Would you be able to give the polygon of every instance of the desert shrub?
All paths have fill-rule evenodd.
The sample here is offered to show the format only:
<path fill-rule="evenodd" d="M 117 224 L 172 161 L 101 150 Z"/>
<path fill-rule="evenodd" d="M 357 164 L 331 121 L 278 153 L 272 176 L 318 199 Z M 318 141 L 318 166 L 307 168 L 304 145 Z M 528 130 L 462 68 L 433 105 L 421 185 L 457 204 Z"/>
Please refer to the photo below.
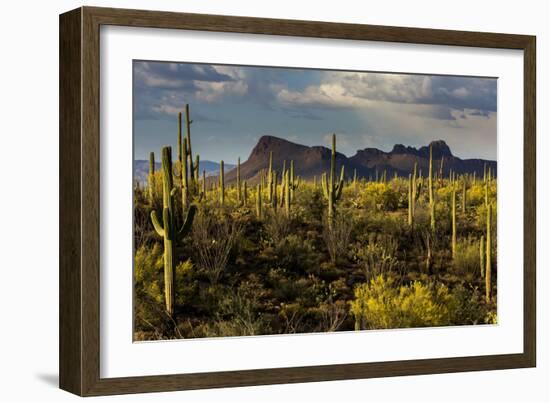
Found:
<path fill-rule="evenodd" d="M 430 284 L 426 285 L 417 281 L 405 286 L 396 287 L 393 283 L 382 276 L 378 276 L 367 283 L 358 286 L 355 291 L 355 298 L 351 303 L 351 311 L 355 317 L 356 329 L 384 329 L 450 325 L 452 321 L 452 315 L 456 309 L 457 303 L 454 297 L 449 291 L 447 287 L 441 284 Z"/>
<path fill-rule="evenodd" d="M 215 337 L 246 336 L 271 333 L 267 322 L 260 311 L 261 306 L 260 301 L 263 295 L 263 290 L 260 283 L 255 280 L 242 282 L 235 291 L 226 288 L 224 296 L 219 305 L 219 310 L 216 316 L 216 320 L 208 324 L 204 331 L 206 336 Z"/>
<path fill-rule="evenodd" d="M 155 244 L 151 247 L 143 246 L 136 251 L 134 259 L 134 279 L 135 301 L 134 307 L 135 319 L 135 326 L 134 330 L 141 335 L 139 339 L 163 339 L 177 337 L 173 332 L 172 320 L 166 313 L 164 305 L 164 298 L 163 255 L 161 245 Z"/>
<path fill-rule="evenodd" d="M 457 302 L 457 308 L 454 315 L 454 324 L 459 325 L 474 325 L 482 323 L 485 323 L 488 313 L 483 300 L 484 296 L 482 292 L 480 292 L 478 288 L 470 285 L 460 284 L 453 288 L 452 293 Z"/>
<path fill-rule="evenodd" d="M 328 219 L 324 219 L 323 224 L 323 237 L 332 263 L 336 264 L 339 258 L 346 257 L 351 237 L 352 228 L 353 228 L 351 220 L 343 213 L 338 213 L 334 218 L 331 225 L 329 225 Z"/>
<path fill-rule="evenodd" d="M 477 238 L 470 237 L 463 239 L 457 239 L 456 254 L 452 263 L 454 270 L 461 274 L 473 276 L 475 277 L 480 275 L 480 262 L 479 241 Z"/>
<path fill-rule="evenodd" d="M 362 191 L 360 196 L 361 204 L 368 208 L 385 211 L 395 211 L 399 206 L 399 195 L 389 184 L 373 182 L 368 182 Z"/>
<path fill-rule="evenodd" d="M 399 263 L 396 257 L 397 247 L 397 242 L 390 237 L 383 237 L 383 241 L 377 240 L 376 234 L 371 234 L 371 237 L 366 245 L 360 244 L 356 252 L 356 257 L 365 277 L 367 284 L 372 279 L 380 275 L 385 275 L 396 269 Z"/>
<path fill-rule="evenodd" d="M 294 272 L 307 272 L 317 267 L 319 263 L 319 258 L 318 251 L 316 251 L 313 240 L 307 239 L 302 239 L 298 234 L 292 234 L 285 237 L 275 245 L 275 253 L 277 257 L 277 264 Z"/>
<path fill-rule="evenodd" d="M 264 227 L 266 234 L 269 239 L 273 244 L 277 244 L 281 242 L 290 232 L 291 228 L 291 219 L 284 214 L 279 214 L 272 210 L 268 210 L 265 217 L 264 222 Z"/>
<path fill-rule="evenodd" d="M 239 238 L 243 230 L 243 226 L 241 222 L 233 219 L 228 216 L 217 217 L 206 210 L 201 210 L 196 216 L 193 224 L 191 237 L 193 244 L 193 248 L 196 255 L 196 262 L 205 272 L 212 285 L 216 284 L 226 267 L 232 250 Z"/>

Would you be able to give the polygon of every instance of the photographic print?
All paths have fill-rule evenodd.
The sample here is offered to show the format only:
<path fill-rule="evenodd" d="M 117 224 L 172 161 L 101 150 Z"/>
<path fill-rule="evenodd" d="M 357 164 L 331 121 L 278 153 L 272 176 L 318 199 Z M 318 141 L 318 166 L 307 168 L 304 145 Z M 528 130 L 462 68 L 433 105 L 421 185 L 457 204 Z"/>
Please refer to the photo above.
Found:
<path fill-rule="evenodd" d="M 133 151 L 134 341 L 311 333 L 497 324 L 497 78 L 456 76 L 133 60 Z"/>

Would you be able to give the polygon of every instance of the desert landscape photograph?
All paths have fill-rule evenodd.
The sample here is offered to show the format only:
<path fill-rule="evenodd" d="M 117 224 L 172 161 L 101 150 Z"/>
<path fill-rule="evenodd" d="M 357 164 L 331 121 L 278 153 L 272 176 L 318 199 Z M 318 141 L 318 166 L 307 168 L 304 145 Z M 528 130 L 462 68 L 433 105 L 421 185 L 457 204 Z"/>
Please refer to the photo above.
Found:
<path fill-rule="evenodd" d="M 134 341 L 315 333 L 497 324 L 497 78 L 331 70 L 134 60 L 133 65 L 133 223 Z"/>

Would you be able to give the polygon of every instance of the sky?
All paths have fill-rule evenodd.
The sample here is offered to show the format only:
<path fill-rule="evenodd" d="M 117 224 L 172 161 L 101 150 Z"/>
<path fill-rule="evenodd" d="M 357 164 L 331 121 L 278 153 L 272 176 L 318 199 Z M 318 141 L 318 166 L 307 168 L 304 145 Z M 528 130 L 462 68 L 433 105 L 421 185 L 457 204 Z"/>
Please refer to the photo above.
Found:
<path fill-rule="evenodd" d="M 331 133 L 337 133 L 337 150 L 350 157 L 358 150 L 372 146 L 389 152 L 395 144 L 418 147 L 440 139 L 446 141 L 454 155 L 463 158 L 480 158 L 496 160 L 497 148 L 497 78 L 490 78 L 325 70 L 142 61 L 133 61 L 134 89 L 134 159 L 147 159 L 151 150 L 158 156 L 163 145 L 172 145 L 174 151 L 177 141 L 177 114 L 184 109 L 186 103 L 190 104 L 192 143 L 193 153 L 199 153 L 202 160 L 235 162 L 239 156 L 244 162 L 261 135 L 272 135 L 302 144 L 330 146 Z"/>

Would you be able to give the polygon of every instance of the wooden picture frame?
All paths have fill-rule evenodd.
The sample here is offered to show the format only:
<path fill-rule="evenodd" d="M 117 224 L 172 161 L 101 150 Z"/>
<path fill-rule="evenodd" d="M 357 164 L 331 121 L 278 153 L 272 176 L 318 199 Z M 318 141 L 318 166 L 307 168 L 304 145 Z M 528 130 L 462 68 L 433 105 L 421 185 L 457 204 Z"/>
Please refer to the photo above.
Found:
<path fill-rule="evenodd" d="M 536 365 L 536 291 L 535 287 L 536 263 L 536 127 L 536 42 L 534 36 L 317 22 L 101 8 L 83 7 L 60 15 L 60 346 L 60 388 L 82 396 L 101 395 L 320 381 L 532 367 Z M 100 378 L 99 258 L 100 232 L 99 196 L 100 182 L 99 113 L 100 29 L 102 25 L 160 28 L 343 39 L 523 50 L 524 54 L 524 252 L 524 306 L 523 353 L 498 355 L 315 366 L 116 378 Z"/>

